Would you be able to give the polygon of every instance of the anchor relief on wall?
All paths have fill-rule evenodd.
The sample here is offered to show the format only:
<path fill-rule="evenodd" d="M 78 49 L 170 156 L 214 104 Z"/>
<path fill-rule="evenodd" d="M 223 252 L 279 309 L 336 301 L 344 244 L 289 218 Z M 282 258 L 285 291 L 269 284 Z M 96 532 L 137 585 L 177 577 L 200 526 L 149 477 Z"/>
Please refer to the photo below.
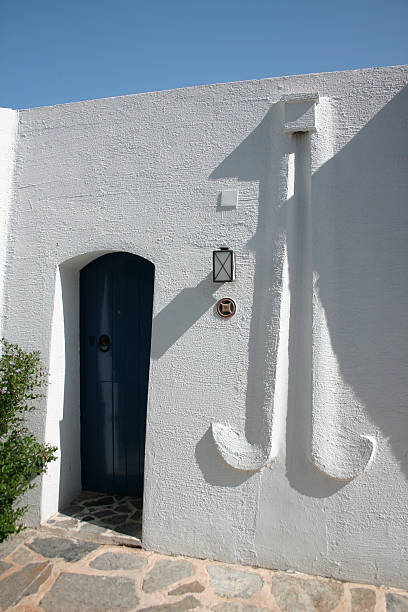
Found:
<path fill-rule="evenodd" d="M 282 96 L 275 114 L 280 118 L 279 134 L 274 133 L 282 148 L 280 175 L 285 176 L 284 185 L 279 194 L 281 210 L 285 213 L 286 235 L 280 258 L 281 273 L 279 299 L 275 299 L 273 316 L 279 323 L 275 333 L 280 341 L 273 340 L 270 357 L 275 363 L 271 376 L 272 380 L 258 382 L 272 389 L 265 396 L 258 442 L 249 442 L 246 434 L 220 422 L 213 422 L 211 426 L 213 439 L 222 458 L 233 468 L 244 471 L 256 471 L 272 463 L 277 457 L 286 422 L 285 405 L 288 393 L 277 388 L 277 368 L 288 369 L 289 336 L 295 336 L 296 350 L 302 357 L 296 381 L 291 383 L 297 386 L 295 394 L 300 409 L 310 411 L 309 461 L 321 472 L 331 479 L 346 482 L 352 480 L 369 468 L 375 456 L 376 442 L 374 436 L 358 433 L 353 429 L 364 407 L 343 378 L 331 338 L 326 314 L 319 291 L 319 275 L 314 272 L 312 206 L 312 162 L 316 162 L 313 156 L 319 156 L 319 138 L 321 149 L 327 153 L 327 140 L 330 136 L 330 102 L 323 98 L 318 109 L 319 97 L 317 93 Z M 318 132 L 316 125 L 319 118 L 324 128 Z M 289 314 L 295 302 L 298 315 Z M 313 145 L 311 135 L 317 132 Z M 282 385 L 287 384 L 287 372 Z"/>

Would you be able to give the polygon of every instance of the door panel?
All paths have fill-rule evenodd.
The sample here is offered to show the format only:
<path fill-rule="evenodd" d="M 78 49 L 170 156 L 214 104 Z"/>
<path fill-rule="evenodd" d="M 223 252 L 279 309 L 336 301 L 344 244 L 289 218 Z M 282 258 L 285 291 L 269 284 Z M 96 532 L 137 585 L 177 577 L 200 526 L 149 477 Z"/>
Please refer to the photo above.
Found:
<path fill-rule="evenodd" d="M 141 495 L 143 482 L 145 430 L 150 351 L 154 274 L 154 265 L 139 257 L 126 253 L 113 253 L 102 257 L 92 262 L 81 271 L 80 283 L 81 367 L 81 448 L 83 488 L 122 494 Z M 102 334 L 109 336 L 110 346 L 104 353 L 97 342 Z"/>

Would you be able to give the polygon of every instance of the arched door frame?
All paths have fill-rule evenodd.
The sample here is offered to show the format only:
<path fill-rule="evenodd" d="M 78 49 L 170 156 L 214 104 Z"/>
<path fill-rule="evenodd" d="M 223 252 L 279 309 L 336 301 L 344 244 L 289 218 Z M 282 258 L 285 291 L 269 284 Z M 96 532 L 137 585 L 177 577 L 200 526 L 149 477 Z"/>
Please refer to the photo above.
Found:
<path fill-rule="evenodd" d="M 59 447 L 58 460 L 49 464 L 47 471 L 43 478 L 41 500 L 41 521 L 44 521 L 57 511 L 68 505 L 82 491 L 81 476 L 80 432 L 80 364 L 79 341 L 79 284 L 80 270 L 90 262 L 106 254 L 117 252 L 125 252 L 143 257 L 155 265 L 155 261 L 149 254 L 136 252 L 132 249 L 102 249 L 79 254 L 58 264 L 56 268 L 49 365 L 50 383 L 47 396 L 47 409 L 45 433 L 45 442 Z"/>

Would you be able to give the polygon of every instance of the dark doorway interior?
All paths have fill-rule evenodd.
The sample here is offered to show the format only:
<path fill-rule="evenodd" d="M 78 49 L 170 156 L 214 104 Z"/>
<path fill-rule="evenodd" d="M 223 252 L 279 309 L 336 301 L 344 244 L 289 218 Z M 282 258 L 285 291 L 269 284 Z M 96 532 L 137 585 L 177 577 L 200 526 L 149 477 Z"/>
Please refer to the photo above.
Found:
<path fill-rule="evenodd" d="M 149 369 L 154 279 L 154 264 L 140 257 L 127 253 L 111 253 L 98 258 L 83 268 L 80 274 L 80 350 L 81 384 L 81 444 L 82 486 L 85 490 L 142 498 L 143 486 L 146 417 Z"/>

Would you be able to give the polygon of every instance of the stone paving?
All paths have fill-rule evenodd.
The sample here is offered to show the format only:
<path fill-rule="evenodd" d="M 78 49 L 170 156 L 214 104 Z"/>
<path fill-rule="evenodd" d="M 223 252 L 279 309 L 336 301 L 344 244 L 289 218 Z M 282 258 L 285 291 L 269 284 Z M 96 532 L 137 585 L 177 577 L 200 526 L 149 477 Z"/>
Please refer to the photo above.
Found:
<path fill-rule="evenodd" d="M 180 557 L 172 557 L 134 547 L 113 545 L 73 538 L 70 531 L 63 538 L 45 527 L 36 530 L 30 529 L 0 544 L 0 610 L 10 612 L 121 612 L 127 611 L 154 612 L 212 611 L 221 612 L 265 612 L 269 611 L 294 612 L 397 612 L 408 611 L 408 592 L 396 589 L 349 583 L 301 574 L 230 565 L 224 563 Z"/>
<path fill-rule="evenodd" d="M 46 527 L 56 535 L 64 535 L 68 534 L 80 539 L 89 539 L 102 543 L 125 544 L 131 546 L 137 546 L 141 544 L 142 512 L 142 499 L 128 496 L 102 494 L 97 492 L 83 491 L 68 507 L 54 515 L 45 523 Z"/>

